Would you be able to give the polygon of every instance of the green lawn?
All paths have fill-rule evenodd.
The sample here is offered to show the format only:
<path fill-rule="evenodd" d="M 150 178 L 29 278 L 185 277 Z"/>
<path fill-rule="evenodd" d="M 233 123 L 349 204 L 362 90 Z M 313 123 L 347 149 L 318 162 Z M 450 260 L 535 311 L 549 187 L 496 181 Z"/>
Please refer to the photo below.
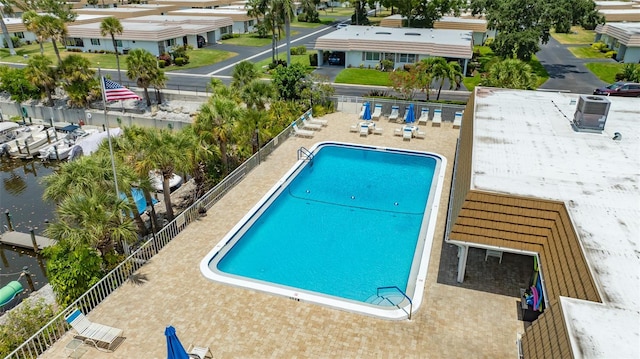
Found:
<path fill-rule="evenodd" d="M 332 24 L 335 20 L 330 18 L 326 18 L 324 19 L 320 19 L 319 23 L 300 22 L 299 23 L 297 19 L 291 23 L 291 27 L 310 28 L 316 28 L 321 26 L 328 25 Z"/>
<path fill-rule="evenodd" d="M 211 65 L 237 55 L 236 53 L 210 49 L 199 49 L 189 50 L 190 63 L 181 67 L 173 66 L 167 67 L 163 70 L 168 71 L 187 69 Z M 117 69 L 115 54 L 86 53 L 66 51 L 65 47 L 59 47 L 60 54 L 63 59 L 72 54 L 80 55 L 86 58 L 91 62 L 91 66 L 96 68 Z M 0 49 L 0 61 L 26 64 L 31 56 L 40 54 L 40 48 L 38 44 L 26 45 L 16 49 L 17 56 L 10 56 L 7 48 Z M 44 43 L 44 54 L 52 60 L 53 64 L 57 64 L 57 60 L 51 42 Z M 126 61 L 127 55 L 120 55 L 120 63 L 122 71 L 127 69 Z M 27 54 L 27 58 L 23 57 Z"/>
<path fill-rule="evenodd" d="M 266 38 L 259 38 L 257 33 L 251 33 L 247 34 L 240 34 L 239 36 L 224 40 L 220 41 L 224 44 L 243 46 L 249 46 L 260 47 L 265 46 L 270 44 L 272 40 L 270 35 Z"/>
<path fill-rule="evenodd" d="M 566 44 L 570 45 L 577 44 L 590 44 L 594 42 L 595 36 L 595 31 L 591 30 L 586 30 L 579 26 L 572 26 L 570 33 L 566 34 L 551 32 L 551 36 L 555 39 L 562 44 Z"/>
<path fill-rule="evenodd" d="M 577 46 L 573 47 L 568 47 L 568 49 L 575 57 L 580 58 L 606 58 L 605 53 L 603 53 L 590 47 L 591 46 Z"/>
<path fill-rule="evenodd" d="M 605 82 L 610 83 L 615 82 L 615 75 L 623 71 L 624 64 L 618 63 L 586 63 L 585 66 L 600 79 Z"/>
<path fill-rule="evenodd" d="M 366 85 L 391 86 L 391 83 L 389 79 L 389 72 L 383 72 L 378 70 L 372 69 L 347 68 L 341 71 L 337 76 L 334 83 L 342 83 Z"/>
<path fill-rule="evenodd" d="M 533 55 L 531 60 L 528 63 L 538 78 L 538 82 L 537 87 L 541 86 L 549 77 L 549 75 L 545 68 L 542 65 L 535 55 Z"/>
<path fill-rule="evenodd" d="M 477 86 L 478 86 L 482 79 L 482 77 L 480 73 L 476 73 L 473 77 L 467 77 L 463 78 L 463 83 L 467 90 L 472 91 Z"/>
<path fill-rule="evenodd" d="M 325 11 L 323 11 L 325 10 L 319 11 L 319 15 L 321 22 L 324 18 L 337 17 L 350 17 L 353 13 L 355 8 L 351 7 L 336 7 L 334 8 L 329 8 Z"/>

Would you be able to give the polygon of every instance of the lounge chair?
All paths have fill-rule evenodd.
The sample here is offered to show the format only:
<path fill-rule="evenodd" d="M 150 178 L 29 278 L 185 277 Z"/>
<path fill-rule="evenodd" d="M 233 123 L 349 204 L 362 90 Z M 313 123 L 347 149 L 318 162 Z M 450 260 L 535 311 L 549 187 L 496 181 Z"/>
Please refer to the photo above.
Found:
<path fill-rule="evenodd" d="M 382 104 L 376 104 L 374 108 L 374 112 L 372 114 L 372 120 L 379 120 L 382 114 Z"/>
<path fill-rule="evenodd" d="M 421 124 L 426 125 L 428 121 L 429 115 L 429 108 L 422 108 L 421 113 L 421 115 L 418 121 L 419 126 Z"/>
<path fill-rule="evenodd" d="M 368 136 L 369 132 L 369 128 L 368 124 L 361 124 L 359 134 L 360 132 L 360 136 Z"/>
<path fill-rule="evenodd" d="M 208 359 L 213 358 L 213 355 L 209 347 L 203 347 L 195 346 L 191 344 L 188 349 L 187 351 L 190 357 L 196 358 L 199 359 Z"/>
<path fill-rule="evenodd" d="M 403 134 L 403 129 L 401 128 L 397 128 L 395 129 L 394 130 L 394 136 L 402 136 Z"/>
<path fill-rule="evenodd" d="M 310 123 L 314 124 L 318 124 L 322 126 L 326 126 L 328 125 L 328 121 L 326 120 L 315 118 L 311 115 L 313 114 L 309 114 L 307 118 Z"/>
<path fill-rule="evenodd" d="M 419 131 L 419 130 L 415 132 L 415 137 L 418 138 L 422 139 L 426 138 L 426 133 L 422 131 Z"/>
<path fill-rule="evenodd" d="M 360 128 L 360 126 L 357 122 L 356 124 L 352 124 L 350 127 L 350 132 L 359 132 Z"/>
<path fill-rule="evenodd" d="M 440 109 L 435 109 L 433 114 L 432 125 L 433 126 L 440 126 L 442 122 L 442 118 L 441 116 L 442 110 Z"/>
<path fill-rule="evenodd" d="M 114 350 L 113 346 L 117 338 L 121 337 L 124 330 L 104 325 L 90 322 L 86 317 L 78 308 L 65 317 L 65 319 L 78 333 L 77 337 L 85 342 L 94 345 L 99 350 L 111 352 Z"/>
<path fill-rule="evenodd" d="M 392 106 L 391 112 L 387 119 L 390 121 L 397 121 L 397 120 L 399 116 L 399 106 Z"/>
<path fill-rule="evenodd" d="M 358 118 L 361 119 L 363 119 L 365 111 L 366 105 L 366 101 L 362 106 L 361 111 Z"/>
<path fill-rule="evenodd" d="M 312 137 L 314 136 L 314 132 L 309 130 L 303 130 L 298 128 L 297 124 L 293 123 L 292 126 L 294 130 L 296 136 L 301 137 Z"/>
<path fill-rule="evenodd" d="M 453 128 L 460 128 L 461 126 L 463 112 L 456 112 L 455 115 L 453 123 Z"/>
<path fill-rule="evenodd" d="M 302 117 L 303 128 L 306 129 L 316 130 L 320 130 L 322 127 L 322 125 L 309 122 L 305 117 Z"/>
<path fill-rule="evenodd" d="M 406 126 L 402 132 L 403 141 L 404 140 L 411 140 L 412 136 L 413 138 L 413 133 L 411 129 L 412 128 L 407 127 Z"/>
<path fill-rule="evenodd" d="M 383 133 L 383 128 L 381 127 L 376 126 L 374 129 L 373 134 L 382 135 Z"/>

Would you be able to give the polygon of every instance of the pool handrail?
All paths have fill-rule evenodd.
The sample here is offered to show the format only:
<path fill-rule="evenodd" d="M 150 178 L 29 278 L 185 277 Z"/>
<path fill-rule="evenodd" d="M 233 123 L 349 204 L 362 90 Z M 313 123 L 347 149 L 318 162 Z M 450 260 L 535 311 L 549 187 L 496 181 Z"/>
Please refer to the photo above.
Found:
<path fill-rule="evenodd" d="M 407 294 L 398 287 L 396 286 L 385 286 L 381 287 L 378 287 L 376 292 L 377 296 L 381 297 L 380 296 L 380 290 L 389 289 L 394 289 L 398 291 L 400 293 L 409 301 L 410 307 L 408 315 L 408 320 L 411 320 L 412 314 L 412 303 L 413 305 L 411 298 L 407 296 Z"/>

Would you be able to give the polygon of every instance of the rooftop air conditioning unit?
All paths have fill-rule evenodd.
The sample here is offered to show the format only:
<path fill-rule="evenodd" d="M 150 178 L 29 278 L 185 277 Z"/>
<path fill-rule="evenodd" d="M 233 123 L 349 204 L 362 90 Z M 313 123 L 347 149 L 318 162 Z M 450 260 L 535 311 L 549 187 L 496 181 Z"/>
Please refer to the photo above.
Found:
<path fill-rule="evenodd" d="M 610 107 L 610 102 L 606 97 L 586 95 L 581 95 L 578 100 L 576 110 L 574 115 L 573 124 L 574 130 L 578 131 L 593 132 L 603 132 Z"/>

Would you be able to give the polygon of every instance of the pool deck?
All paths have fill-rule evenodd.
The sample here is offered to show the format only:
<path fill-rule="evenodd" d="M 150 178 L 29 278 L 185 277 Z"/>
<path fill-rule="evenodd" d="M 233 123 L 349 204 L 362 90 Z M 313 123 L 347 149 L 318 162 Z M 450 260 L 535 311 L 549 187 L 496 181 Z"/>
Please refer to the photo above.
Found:
<path fill-rule="evenodd" d="M 186 349 L 190 343 L 210 347 L 215 358 L 474 358 L 517 358 L 516 337 L 524 331 L 524 323 L 518 320 L 518 284 L 504 285 L 490 277 L 496 272 L 508 275 L 509 262 L 517 260 L 506 253 L 500 265 L 495 257 L 484 262 L 484 252 L 470 253 L 467 272 L 470 278 L 464 285 L 455 285 L 456 257 L 455 247 L 443 242 L 449 191 L 458 130 L 452 128 L 452 123 L 444 122 L 441 127 L 421 126 L 427 138 L 408 141 L 393 135 L 393 129 L 401 126 L 381 120 L 378 125 L 384 128 L 384 134 L 364 137 L 349 131 L 350 125 L 356 122 L 356 114 L 336 113 L 322 117 L 330 122 L 311 139 L 291 137 L 283 143 L 241 182 L 208 211 L 207 216 L 191 224 L 139 271 L 147 276 L 148 282 L 142 285 L 124 284 L 87 316 L 92 321 L 124 329 L 125 341 L 112 353 L 102 353 L 91 347 L 82 358 L 167 358 L 164 326 L 173 325 Z M 212 282 L 205 279 L 199 271 L 199 262 L 214 246 L 251 208 L 296 161 L 296 150 L 302 146 L 309 148 L 316 142 L 329 140 L 435 152 L 447 158 L 446 178 L 440 203 L 423 304 L 410 321 L 390 321 L 360 315 Z M 43 354 L 41 358 L 66 358 L 70 352 L 64 348 L 72 339 L 73 329 Z"/>

